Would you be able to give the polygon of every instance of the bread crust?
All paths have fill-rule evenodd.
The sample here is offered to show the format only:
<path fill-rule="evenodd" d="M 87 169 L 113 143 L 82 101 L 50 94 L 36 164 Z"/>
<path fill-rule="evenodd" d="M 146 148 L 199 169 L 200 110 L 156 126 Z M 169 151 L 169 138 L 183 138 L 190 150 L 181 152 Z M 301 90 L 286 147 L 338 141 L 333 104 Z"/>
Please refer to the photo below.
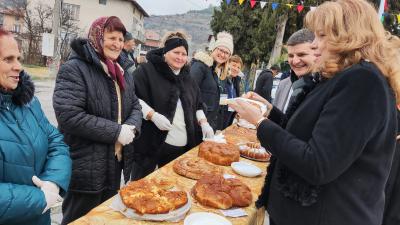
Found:
<path fill-rule="evenodd" d="M 232 144 L 219 143 L 208 141 L 204 141 L 206 142 L 201 143 L 199 147 L 199 151 L 198 156 L 203 158 L 210 162 L 214 163 L 214 164 L 226 166 L 230 166 L 232 162 L 236 162 L 239 161 L 240 156 L 240 152 L 238 147 Z"/>
<path fill-rule="evenodd" d="M 256 134 L 256 130 L 254 130 L 246 128 L 241 127 L 236 125 L 232 125 L 224 131 L 225 139 L 226 139 L 228 143 L 235 144 L 237 144 L 245 142 L 258 142 L 257 136 Z"/>
<path fill-rule="evenodd" d="M 141 179 L 141 180 L 131 182 L 127 185 L 121 189 L 119 193 L 122 200 L 126 207 L 133 209 L 136 213 L 141 215 L 146 214 L 163 214 L 179 208 L 185 205 L 188 201 L 186 192 L 182 191 L 171 191 L 166 189 L 170 187 L 168 185 L 152 180 Z"/>
<path fill-rule="evenodd" d="M 199 179 L 203 176 L 208 173 L 218 174 L 222 174 L 222 169 L 215 165 L 207 161 L 202 158 L 196 157 L 184 157 L 175 161 L 173 165 L 173 170 L 178 174 L 189 178 L 192 179 L 198 180 Z"/>
<path fill-rule="evenodd" d="M 249 187 L 239 180 L 234 178 L 226 179 L 220 175 L 212 175 L 208 174 L 199 179 L 195 185 L 192 190 L 194 198 L 203 205 L 215 208 L 222 209 L 227 209 L 236 206 L 241 207 L 245 207 L 250 205 L 252 201 L 252 196 L 251 191 Z"/>

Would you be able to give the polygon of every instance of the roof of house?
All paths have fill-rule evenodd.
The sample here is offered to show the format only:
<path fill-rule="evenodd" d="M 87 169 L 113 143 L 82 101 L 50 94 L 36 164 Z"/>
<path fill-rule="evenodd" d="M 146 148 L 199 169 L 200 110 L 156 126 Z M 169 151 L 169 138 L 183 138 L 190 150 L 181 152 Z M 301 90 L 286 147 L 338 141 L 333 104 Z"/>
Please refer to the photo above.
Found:
<path fill-rule="evenodd" d="M 13 9 L 9 8 L 2 8 L 4 9 L 0 9 L 0 14 L 12 15 L 13 16 L 24 17 L 24 11 L 22 10 Z"/>
<path fill-rule="evenodd" d="M 140 4 L 135 1 L 137 0 L 126 0 L 132 2 L 135 6 L 136 8 L 137 6 L 138 10 L 142 12 L 142 13 L 145 17 L 149 17 L 149 14 L 139 5 Z"/>
<path fill-rule="evenodd" d="M 145 36 L 146 40 L 152 40 L 159 41 L 161 39 L 160 34 L 153 30 L 146 30 L 145 32 Z"/>

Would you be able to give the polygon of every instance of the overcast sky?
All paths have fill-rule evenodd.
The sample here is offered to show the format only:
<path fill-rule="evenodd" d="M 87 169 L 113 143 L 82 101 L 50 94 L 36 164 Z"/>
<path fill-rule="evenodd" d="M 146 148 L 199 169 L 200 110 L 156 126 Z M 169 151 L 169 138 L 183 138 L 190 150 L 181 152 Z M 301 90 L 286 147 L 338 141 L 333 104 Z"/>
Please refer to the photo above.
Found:
<path fill-rule="evenodd" d="M 149 15 L 162 15 L 179 14 L 184 13 L 190 10 L 197 10 L 207 8 L 211 4 L 215 5 L 219 5 L 220 0 L 136 0 Z"/>

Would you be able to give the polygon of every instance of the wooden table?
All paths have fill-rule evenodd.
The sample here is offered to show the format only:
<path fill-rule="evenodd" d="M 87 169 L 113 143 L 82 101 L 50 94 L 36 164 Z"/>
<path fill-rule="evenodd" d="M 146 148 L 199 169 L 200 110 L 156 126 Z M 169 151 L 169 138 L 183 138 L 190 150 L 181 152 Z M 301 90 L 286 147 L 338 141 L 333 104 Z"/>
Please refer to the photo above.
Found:
<path fill-rule="evenodd" d="M 236 218 L 231 218 L 227 217 L 227 219 L 231 221 L 233 225 L 245 225 L 262 224 L 264 217 L 265 210 L 257 210 L 254 203 L 257 199 L 263 186 L 266 173 L 267 162 L 257 162 L 240 157 L 240 161 L 250 162 L 260 168 L 264 173 L 260 176 L 253 178 L 244 177 L 235 173 L 231 167 L 226 167 L 222 166 L 225 172 L 226 173 L 234 175 L 250 187 L 253 195 L 253 202 L 249 207 L 242 208 L 247 212 L 248 216 Z M 177 223 L 169 222 L 139 221 L 127 218 L 119 212 L 113 211 L 110 207 L 113 197 L 92 210 L 87 214 L 79 219 L 71 223 L 73 225 L 129 225 L 148 225 L 153 224 L 174 225 L 183 224 L 183 220 Z M 176 181 L 176 185 L 179 189 L 187 191 L 190 193 L 191 188 L 195 185 L 196 181 L 179 175 L 174 172 L 172 167 L 173 163 L 172 162 L 155 171 L 147 177 L 153 177 L 171 179 Z M 222 215 L 222 214 L 219 210 L 204 206 L 199 203 L 192 197 L 192 205 L 190 211 L 186 214 L 188 215 L 195 212 L 210 212 Z M 181 156 L 197 157 L 198 151 L 198 147 L 196 147 Z"/>

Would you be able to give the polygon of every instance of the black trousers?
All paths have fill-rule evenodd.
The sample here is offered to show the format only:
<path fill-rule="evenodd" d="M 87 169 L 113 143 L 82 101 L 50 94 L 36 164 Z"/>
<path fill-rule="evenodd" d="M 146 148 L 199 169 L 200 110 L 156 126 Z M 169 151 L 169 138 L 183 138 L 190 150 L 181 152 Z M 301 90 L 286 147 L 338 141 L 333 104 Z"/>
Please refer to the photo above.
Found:
<path fill-rule="evenodd" d="M 146 176 L 154 171 L 158 164 L 158 169 L 159 168 L 167 164 L 186 152 L 188 150 L 187 147 L 179 147 L 170 145 L 166 143 L 164 143 L 159 147 L 157 155 L 152 156 L 136 155 L 133 163 L 131 175 L 131 180 L 133 181 L 138 180 Z"/>
<path fill-rule="evenodd" d="M 62 207 L 63 219 L 61 225 L 65 225 L 72 222 L 88 213 L 89 211 L 102 203 L 117 194 L 117 191 L 113 190 L 105 190 L 95 194 L 91 194 L 75 192 L 67 192 L 63 202 Z"/>
<path fill-rule="evenodd" d="M 188 150 L 185 146 L 181 147 L 173 146 L 166 143 L 162 143 L 164 144 L 160 147 L 158 156 L 158 160 L 157 164 L 159 168 L 167 164 L 186 152 Z"/>
<path fill-rule="evenodd" d="M 271 217 L 269 217 L 270 221 L 270 225 L 277 225 L 273 220 Z"/>

